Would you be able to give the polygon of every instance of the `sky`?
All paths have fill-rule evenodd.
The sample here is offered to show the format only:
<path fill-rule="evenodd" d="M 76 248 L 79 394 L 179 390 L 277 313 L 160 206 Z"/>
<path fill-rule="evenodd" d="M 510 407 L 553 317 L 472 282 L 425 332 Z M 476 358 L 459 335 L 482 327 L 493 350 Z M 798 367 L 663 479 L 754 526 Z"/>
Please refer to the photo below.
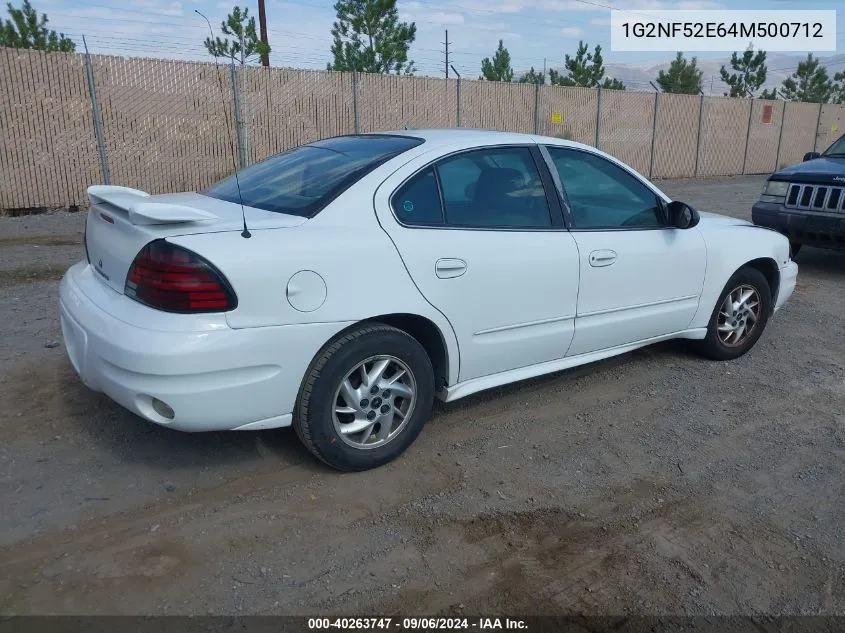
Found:
<path fill-rule="evenodd" d="M 565 54 L 573 54 L 581 38 L 592 46 L 601 43 L 606 64 L 657 64 L 673 58 L 674 52 L 627 53 L 610 51 L 610 7 L 631 11 L 650 9 L 837 9 L 837 53 L 845 53 L 845 6 L 838 0 L 461 0 L 454 1 L 397 0 L 401 20 L 416 22 L 417 36 L 409 54 L 421 75 L 444 76 L 445 32 L 448 28 L 451 62 L 464 77 L 478 78 L 482 58 L 492 56 L 500 38 L 509 50 L 514 70 L 562 66 Z M 80 44 L 84 33 L 91 53 L 212 61 L 202 44 L 209 28 L 195 10 L 208 15 L 217 35 L 221 21 L 237 2 L 257 15 L 257 0 L 31 0 L 38 11 L 47 13 L 50 28 L 63 32 Z M 271 66 L 324 69 L 330 60 L 331 27 L 335 17 L 332 0 L 266 0 Z M 695 53 L 700 59 L 730 57 L 725 53 Z M 845 61 L 831 71 L 845 70 Z"/>

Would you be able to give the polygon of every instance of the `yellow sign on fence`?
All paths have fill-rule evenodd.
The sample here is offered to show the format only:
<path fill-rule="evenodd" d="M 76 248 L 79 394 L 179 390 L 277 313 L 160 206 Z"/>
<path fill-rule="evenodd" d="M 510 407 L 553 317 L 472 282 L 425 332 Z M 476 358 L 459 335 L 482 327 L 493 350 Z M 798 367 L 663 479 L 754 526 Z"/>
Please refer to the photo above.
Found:
<path fill-rule="evenodd" d="M 832 128 L 831 129 L 833 133 L 837 132 L 838 130 L 838 121 L 834 121 L 832 124 Z"/>
<path fill-rule="evenodd" d="M 560 124 L 563 122 L 563 118 L 562 113 L 558 112 L 552 112 L 551 115 L 551 122 L 554 124 Z"/>

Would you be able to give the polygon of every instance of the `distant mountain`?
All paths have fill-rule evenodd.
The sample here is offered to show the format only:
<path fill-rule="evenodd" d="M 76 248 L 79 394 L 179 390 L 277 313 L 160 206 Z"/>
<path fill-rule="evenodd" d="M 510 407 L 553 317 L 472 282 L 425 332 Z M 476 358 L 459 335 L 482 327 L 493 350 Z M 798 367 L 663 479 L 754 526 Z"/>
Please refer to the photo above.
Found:
<path fill-rule="evenodd" d="M 667 61 L 657 64 L 651 62 L 636 64 L 623 64 L 605 63 L 607 76 L 619 79 L 631 90 L 652 90 L 649 81 L 654 81 L 660 70 L 667 70 L 674 56 L 667 56 Z M 768 68 L 767 80 L 763 87 L 767 89 L 780 86 L 783 80 L 794 72 L 799 62 L 805 59 L 806 55 L 774 52 L 768 54 L 766 63 Z M 705 94 L 721 95 L 727 92 L 727 86 L 721 81 L 719 72 L 723 64 L 730 71 L 730 54 L 723 58 L 699 58 L 698 65 L 703 72 L 702 88 Z M 845 54 L 822 57 L 831 78 L 837 72 L 845 71 Z M 684 54 L 688 59 L 695 54 Z M 516 72 L 515 76 L 520 77 L 522 72 Z M 565 69 L 555 68 L 560 72 Z"/>

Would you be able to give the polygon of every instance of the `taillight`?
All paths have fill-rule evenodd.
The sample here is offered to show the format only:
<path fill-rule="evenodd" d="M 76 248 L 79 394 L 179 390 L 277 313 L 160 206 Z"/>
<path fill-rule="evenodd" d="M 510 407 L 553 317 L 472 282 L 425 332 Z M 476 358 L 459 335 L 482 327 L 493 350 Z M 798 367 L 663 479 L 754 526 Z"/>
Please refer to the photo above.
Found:
<path fill-rule="evenodd" d="M 125 295 L 151 307 L 169 312 L 188 313 L 219 312 L 233 310 L 237 304 L 235 294 L 228 283 L 215 267 L 194 252 L 162 240 L 156 240 L 146 245 L 135 258 L 129 270 L 125 286 Z"/>

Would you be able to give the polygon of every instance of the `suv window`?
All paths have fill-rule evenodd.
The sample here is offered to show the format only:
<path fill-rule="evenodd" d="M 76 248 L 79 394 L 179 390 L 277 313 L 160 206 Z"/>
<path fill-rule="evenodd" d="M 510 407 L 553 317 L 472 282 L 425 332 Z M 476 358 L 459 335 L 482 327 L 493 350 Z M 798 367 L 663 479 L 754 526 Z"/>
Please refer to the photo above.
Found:
<path fill-rule="evenodd" d="M 556 147 L 547 147 L 569 202 L 574 227 L 582 229 L 645 227 L 662 227 L 656 194 L 628 172 L 608 160 L 588 152 Z"/>
<path fill-rule="evenodd" d="M 845 156 L 845 134 L 843 136 L 836 140 L 824 153 L 825 156 Z"/>
<path fill-rule="evenodd" d="M 436 166 L 442 189 L 446 224 L 461 227 L 542 228 L 552 226 L 550 210 L 538 168 L 529 149 L 525 147 L 503 147 L 471 151 L 441 161 Z"/>
<path fill-rule="evenodd" d="M 207 196 L 227 201 L 246 205 L 269 211 L 307 217 L 315 215 L 341 193 L 382 163 L 422 143 L 422 139 L 390 135 L 361 135 L 331 138 L 298 147 L 274 156 L 238 172 L 238 182 L 233 175 L 201 192 Z"/>

